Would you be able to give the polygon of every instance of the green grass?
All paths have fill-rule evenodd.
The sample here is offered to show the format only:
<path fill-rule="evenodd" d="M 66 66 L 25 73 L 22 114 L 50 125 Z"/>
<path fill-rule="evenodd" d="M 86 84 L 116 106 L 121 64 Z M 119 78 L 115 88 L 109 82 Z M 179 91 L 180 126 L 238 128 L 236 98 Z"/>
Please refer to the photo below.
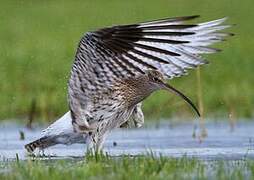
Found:
<path fill-rule="evenodd" d="M 163 157 L 155 157 L 151 155 L 135 157 L 126 156 L 118 157 L 113 157 L 98 155 L 96 156 L 89 156 L 82 160 L 76 161 L 78 160 L 43 160 L 27 161 L 7 163 L 6 166 L 2 165 L 2 171 L 0 174 L 0 179 L 4 180 L 5 179 L 11 180 L 12 179 L 34 179 L 38 180 L 43 179 L 90 179 L 121 179 L 125 180 L 130 179 L 134 180 L 145 179 L 176 179 L 231 179 L 231 180 L 235 179 L 239 180 L 244 179 L 254 179 L 254 160 L 232 161 L 225 162 L 219 161 L 210 161 L 206 162 L 195 159 L 189 159 L 184 157 L 179 159 Z"/>
<path fill-rule="evenodd" d="M 254 14 L 253 8 L 254 0 L 245 0 L 240 2 L 236 0 L 160 0 L 154 1 L 150 0 L 136 1 L 132 0 L 126 1 L 113 0 L 109 1 L 95 0 L 81 1 L 8 1 L 0 0 L 0 15 L 0 58 L 0 119 L 27 117 L 33 100 L 36 102 L 35 117 L 45 120 L 51 120 L 67 111 L 66 92 L 66 86 L 77 43 L 84 32 L 115 24 L 133 23 L 165 17 L 198 14 L 202 15 L 199 21 L 210 20 L 227 16 L 231 18 L 227 22 L 238 25 L 228 30 L 237 35 L 222 43 L 215 46 L 225 50 L 221 53 L 207 56 L 212 64 L 201 68 L 204 114 L 211 117 L 227 117 L 232 111 L 236 117 L 253 117 L 254 95 L 254 78 L 253 74 L 254 60 L 253 46 L 254 42 L 253 20 Z M 157 92 L 145 101 L 144 106 L 145 116 L 151 118 L 179 116 L 178 117 L 195 116 L 189 107 L 180 99 L 164 92 Z M 190 71 L 190 75 L 172 80 L 172 84 L 189 96 L 197 103 L 197 80 L 195 71 Z"/>

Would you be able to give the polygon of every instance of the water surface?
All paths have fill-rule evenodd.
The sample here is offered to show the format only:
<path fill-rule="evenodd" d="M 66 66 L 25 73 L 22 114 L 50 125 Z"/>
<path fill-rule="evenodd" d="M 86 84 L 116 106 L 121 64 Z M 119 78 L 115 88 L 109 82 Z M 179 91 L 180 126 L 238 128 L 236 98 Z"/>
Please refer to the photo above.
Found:
<path fill-rule="evenodd" d="M 246 158 L 254 158 L 254 122 L 242 122 L 236 123 L 233 132 L 227 122 L 220 123 L 210 122 L 206 124 L 208 135 L 201 143 L 200 138 L 193 138 L 193 124 L 189 123 L 174 123 L 163 122 L 158 125 L 152 125 L 148 127 L 139 129 L 118 129 L 112 132 L 106 141 L 104 148 L 104 151 L 113 156 L 117 156 L 125 154 L 134 155 L 146 154 L 152 152 L 158 155 L 160 154 L 165 156 L 174 157 L 181 157 L 185 156 L 190 157 L 195 157 L 207 160 L 219 159 L 232 160 L 240 160 Z M 24 159 L 28 158 L 27 154 L 24 148 L 25 144 L 39 137 L 41 132 L 44 127 L 38 127 L 32 130 L 27 129 L 19 125 L 2 123 L 0 126 L 0 160 L 15 159 L 17 153 L 20 159 Z M 85 154 L 86 146 L 82 144 L 76 144 L 70 146 L 58 145 L 45 150 L 45 154 L 53 156 L 53 158 L 77 158 L 81 157 Z M 20 140 L 20 131 L 24 131 L 25 138 L 24 140 Z"/>

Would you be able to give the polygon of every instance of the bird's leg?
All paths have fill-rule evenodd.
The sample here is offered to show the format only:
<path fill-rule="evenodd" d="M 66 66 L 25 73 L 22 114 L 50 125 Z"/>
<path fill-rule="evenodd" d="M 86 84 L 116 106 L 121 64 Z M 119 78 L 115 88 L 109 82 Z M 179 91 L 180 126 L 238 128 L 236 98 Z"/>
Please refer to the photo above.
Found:
<path fill-rule="evenodd" d="M 106 134 L 99 134 L 95 133 L 90 135 L 88 140 L 87 143 L 87 151 L 92 154 L 100 153 L 102 152 L 103 144 L 105 140 L 106 136 Z"/>
<path fill-rule="evenodd" d="M 88 141 L 87 142 L 88 146 L 87 146 L 88 148 L 88 152 L 89 150 L 92 154 L 97 153 L 101 153 L 103 146 L 103 144 L 108 133 L 108 132 L 105 127 L 104 127 L 100 124 L 95 131 L 89 133 Z"/>
<path fill-rule="evenodd" d="M 96 152 L 100 152 L 101 154 L 103 146 L 103 145 L 107 136 L 107 133 L 102 133 L 104 134 L 100 134 L 97 139 L 96 148 Z"/>
<path fill-rule="evenodd" d="M 95 146 L 97 141 L 96 139 L 96 135 L 94 133 L 90 132 L 89 132 L 86 139 L 87 148 L 87 152 L 90 154 L 94 155 L 95 153 L 95 148 L 96 150 Z"/>

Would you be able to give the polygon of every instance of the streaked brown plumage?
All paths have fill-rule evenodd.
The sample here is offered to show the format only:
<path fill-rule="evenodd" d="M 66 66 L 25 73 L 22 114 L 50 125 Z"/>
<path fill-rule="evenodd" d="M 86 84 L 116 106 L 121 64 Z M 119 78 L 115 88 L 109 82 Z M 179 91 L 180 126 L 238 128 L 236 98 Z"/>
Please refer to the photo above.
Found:
<path fill-rule="evenodd" d="M 127 123 L 129 118 L 132 116 L 136 125 L 141 126 L 144 121 L 141 109 L 141 102 L 153 92 L 162 89 L 172 91 L 186 100 L 194 109 L 199 114 L 197 109 L 189 99 L 180 92 L 165 83 L 165 80 L 180 76 L 186 74 L 187 70 L 207 63 L 207 61 L 203 60 L 200 54 L 217 52 L 217 49 L 208 47 L 209 45 L 222 40 L 227 36 L 231 34 L 218 31 L 230 27 L 227 25 L 221 25 L 226 18 L 199 24 L 186 24 L 186 20 L 192 20 L 199 16 L 189 16 L 184 17 L 170 18 L 131 25 L 124 25 L 105 28 L 92 32 L 87 33 L 81 40 L 78 47 L 72 69 L 68 85 L 68 99 L 70 111 L 70 115 L 67 129 L 69 134 L 68 140 L 63 138 L 59 140 L 65 133 L 59 130 L 58 134 L 52 133 L 52 129 L 57 129 L 61 128 L 59 124 L 63 124 L 68 120 L 59 120 L 48 128 L 44 137 L 48 137 L 52 141 L 53 137 L 57 137 L 55 143 L 71 144 L 83 138 L 97 149 L 100 149 L 107 134 L 113 129 L 122 126 Z M 42 145 L 35 145 L 30 151 L 37 147 L 42 147 Z M 78 138 L 70 138 L 71 135 Z M 32 142 L 27 148 L 31 147 Z"/>

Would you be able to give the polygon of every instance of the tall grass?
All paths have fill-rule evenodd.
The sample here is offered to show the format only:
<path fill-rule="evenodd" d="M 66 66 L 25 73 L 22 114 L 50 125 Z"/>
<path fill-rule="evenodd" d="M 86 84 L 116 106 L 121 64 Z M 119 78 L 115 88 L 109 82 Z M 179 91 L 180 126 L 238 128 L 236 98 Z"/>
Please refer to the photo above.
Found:
<path fill-rule="evenodd" d="M 197 87 L 198 103 L 199 110 L 200 112 L 199 125 L 201 133 L 199 136 L 201 137 L 199 138 L 205 138 L 207 135 L 207 131 L 205 127 L 205 119 L 204 108 L 203 99 L 201 80 L 201 76 L 200 67 L 198 67 L 196 71 L 197 77 Z"/>
<path fill-rule="evenodd" d="M 239 1 L 235 0 L 199 0 L 187 1 L 183 0 L 133 1 L 120 1 L 114 0 L 105 2 L 101 0 L 89 1 L 23 1 L 14 0 L 12 1 L 0 1 L 0 15 L 1 19 L 0 24 L 0 83 L 0 119 L 23 117 L 28 118 L 33 111 L 32 117 L 38 119 L 49 120 L 64 113 L 67 109 L 66 96 L 66 86 L 77 43 L 84 32 L 115 24 L 133 23 L 153 19 L 174 16 L 202 14 L 200 21 L 212 20 L 226 16 L 230 17 L 228 23 L 238 25 L 226 31 L 234 32 L 236 36 L 215 46 L 224 50 L 220 53 L 207 56 L 211 63 L 207 66 L 201 68 L 203 100 L 206 116 L 221 117 L 228 117 L 231 108 L 238 117 L 252 117 L 254 101 L 254 78 L 253 74 L 254 58 L 253 50 L 254 40 L 254 35 L 252 19 L 254 15 L 253 9 L 254 1 L 250 0 Z M 176 97 L 163 92 L 157 92 L 145 101 L 144 106 L 146 117 L 157 119 L 163 117 L 195 117 L 187 105 Z M 195 102 L 199 102 L 196 95 L 197 91 L 195 73 L 190 70 L 190 75 L 180 78 L 173 79 L 170 83 L 190 96 Z M 36 108 L 31 111 L 33 100 Z"/>

